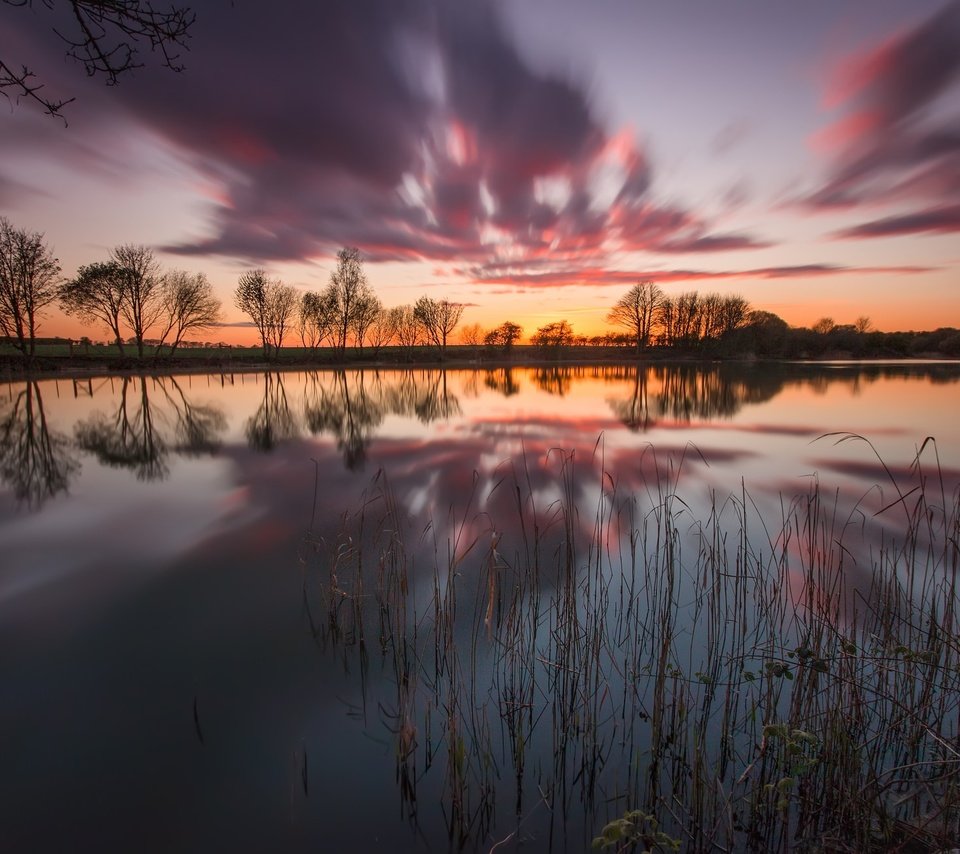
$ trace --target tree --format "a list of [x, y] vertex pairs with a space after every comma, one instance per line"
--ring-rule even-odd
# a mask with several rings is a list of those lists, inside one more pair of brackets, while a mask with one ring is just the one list
[[625, 328], [634, 339], [637, 353], [639, 353], [649, 345], [653, 325], [665, 295], [660, 287], [649, 280], [632, 286], [616, 303], [607, 316], [607, 321]]
[[574, 334], [571, 326], [568, 321], [563, 320], [548, 324], [539, 328], [531, 338], [531, 343], [544, 349], [558, 350], [571, 344], [574, 339]]
[[189, 331], [213, 328], [219, 321], [222, 314], [221, 302], [214, 294], [213, 287], [203, 273], [191, 274], [184, 271], [176, 270], [168, 273], [164, 278], [162, 285], [161, 302], [165, 324], [157, 346], [157, 353], [167, 341], [168, 336], [172, 336], [169, 346], [171, 356]]
[[360, 253], [357, 248], [344, 247], [337, 254], [337, 266], [331, 274], [331, 279], [325, 295], [333, 309], [335, 345], [339, 350], [342, 357], [345, 353], [349, 334], [354, 328], [358, 312], [373, 295], [364, 273]]
[[268, 283], [266, 290], [266, 330], [268, 343], [273, 347], [274, 353], [278, 354], [290, 324], [297, 311], [299, 301], [296, 289], [291, 286], [283, 284], [280, 280], [273, 280]]
[[359, 294], [351, 322], [351, 327], [356, 345], [362, 354], [364, 340], [368, 330], [375, 320], [384, 310], [383, 305], [379, 298], [371, 292]]
[[460, 332], [460, 339], [463, 344], [471, 346], [476, 346], [484, 342], [485, 336], [483, 328], [478, 323], [474, 323], [463, 326]]
[[386, 309], [381, 306], [369, 327], [368, 340], [376, 355], [384, 347], [390, 344], [397, 335], [397, 315], [394, 309]]
[[487, 334], [484, 339], [484, 343], [489, 346], [500, 346], [504, 352], [510, 352], [514, 343], [522, 336], [522, 327], [508, 320]]
[[110, 259], [116, 264], [125, 280], [125, 294], [121, 306], [121, 314], [133, 333], [139, 357], [144, 356], [144, 339], [147, 332], [159, 319], [163, 311], [162, 294], [162, 280], [158, 264], [154, 258], [152, 250], [142, 245], [125, 244], [114, 249]]
[[872, 330], [872, 320], [867, 316], [859, 316], [854, 324], [857, 332], [861, 334], [864, 334]]
[[445, 353], [448, 337], [457, 326], [465, 306], [460, 303], [452, 302], [446, 299], [436, 300], [423, 295], [414, 306], [414, 313], [425, 333], [439, 349], [442, 357]]
[[315, 350], [320, 346], [323, 341], [332, 335], [334, 319], [333, 314], [333, 307], [326, 293], [306, 292], [301, 297], [298, 313], [298, 326], [303, 346]]
[[267, 292], [269, 281], [266, 272], [259, 268], [240, 274], [238, 281], [238, 285], [235, 291], [234, 300], [235, 306], [250, 317], [260, 336], [265, 357], [269, 355], [268, 323]]
[[[104, 77], [108, 85], [115, 85], [122, 74], [142, 66], [138, 54], [138, 47], [145, 42], [152, 52], [161, 54], [163, 65], [174, 71], [181, 71], [178, 51], [184, 48], [196, 16], [188, 7], [171, 6], [165, 10], [156, 8], [152, 0], [66, 0], [71, 15], [61, 18], [71, 29], [62, 29], [59, 22], [54, 31], [65, 43], [67, 56], [81, 63], [87, 75]], [[9, 57], [0, 56], [0, 91], [9, 101], [18, 102], [24, 98], [39, 105], [49, 115], [62, 118], [61, 109], [75, 99], [58, 100], [43, 93], [44, 85], [26, 65], [19, 65]], [[31, 7], [31, 0], [4, 0], [8, 6]], [[45, 0], [45, 5], [52, 6], [52, 0]]]
[[415, 314], [413, 306], [407, 305], [394, 307], [389, 310], [393, 317], [393, 321], [396, 331], [396, 338], [400, 346], [409, 358], [414, 347], [420, 342], [421, 328]]
[[822, 335], [828, 334], [837, 326], [831, 317], [823, 317], [814, 323], [811, 328], [813, 332]]
[[15, 341], [15, 346], [25, 355], [34, 355], [37, 321], [44, 308], [56, 300], [59, 292], [60, 264], [45, 244], [42, 234], [15, 228], [6, 218], [0, 217], [0, 331], [7, 339]]
[[127, 279], [118, 265], [112, 261], [95, 263], [80, 267], [76, 278], [61, 285], [58, 294], [59, 305], [67, 315], [75, 315], [85, 324], [103, 322], [112, 332], [120, 353], [124, 355], [123, 341], [120, 330], [121, 311], [126, 298]]

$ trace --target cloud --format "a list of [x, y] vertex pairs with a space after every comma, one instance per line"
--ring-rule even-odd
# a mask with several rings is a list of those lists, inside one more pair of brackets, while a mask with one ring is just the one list
[[[84, 105], [90, 125], [107, 129], [132, 122], [151, 137], [163, 140], [201, 179], [208, 192], [203, 236], [186, 235], [161, 249], [188, 256], [222, 256], [258, 263], [326, 258], [341, 245], [357, 245], [371, 261], [435, 260], [485, 264], [508, 260], [535, 269], [539, 261], [603, 263], [617, 251], [688, 252], [759, 248], [770, 244], [747, 235], [713, 234], [712, 223], [694, 210], [655, 197], [656, 172], [648, 152], [632, 132], [609, 129], [600, 120], [584, 82], [530, 65], [490, 0], [462, 4], [448, 0], [359, 0], [349, 4], [282, 4], [267, 11], [260, 3], [205, 8], [194, 29], [186, 71], [178, 76], [150, 65]], [[50, 65], [62, 46], [36, 40], [36, 49]]]
[[960, 3], [955, 0], [919, 26], [848, 59], [833, 70], [825, 95], [826, 106], [845, 110], [843, 115], [814, 137], [813, 146], [834, 155], [827, 180], [804, 201], [815, 208], [849, 207], [866, 202], [886, 202], [907, 199], [942, 202], [955, 198], [960, 181], [960, 119], [955, 115], [945, 115], [945, 94], [955, 92], [960, 75]]
[[914, 234], [943, 234], [960, 232], [960, 204], [902, 215], [892, 216], [878, 219], [836, 232], [835, 237], [856, 239], [861, 238], [884, 237]]
[[618, 270], [601, 267], [557, 268], [535, 272], [494, 266], [466, 268], [460, 272], [475, 282], [487, 284], [510, 284], [527, 290], [545, 288], [584, 286], [591, 287], [620, 286], [645, 281], [663, 283], [710, 280], [816, 278], [849, 274], [915, 275], [930, 272], [938, 268], [923, 266], [890, 266], [862, 267], [828, 264], [809, 264], [805, 265], [779, 266], [735, 270], [666, 269]]

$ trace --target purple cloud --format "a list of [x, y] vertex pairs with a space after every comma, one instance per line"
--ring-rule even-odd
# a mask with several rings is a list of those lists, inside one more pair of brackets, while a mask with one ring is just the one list
[[895, 236], [926, 233], [931, 234], [942, 234], [960, 232], [960, 205], [942, 207], [910, 214], [881, 218], [836, 232], [834, 236], [851, 239]]

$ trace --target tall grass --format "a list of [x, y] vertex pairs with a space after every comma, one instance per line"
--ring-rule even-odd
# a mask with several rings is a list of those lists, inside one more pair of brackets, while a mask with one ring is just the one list
[[[783, 498], [777, 519], [759, 510], [744, 486], [727, 496], [712, 495], [704, 512], [694, 511], [677, 490], [677, 480], [657, 464], [642, 494], [621, 494], [599, 445], [592, 461], [555, 451], [545, 460], [509, 462], [442, 519], [419, 520], [407, 515], [381, 472], [359, 511], [345, 515], [335, 540], [311, 539], [310, 572], [321, 576], [320, 599], [308, 595], [314, 634], [325, 649], [362, 664], [360, 678], [368, 680], [371, 657], [392, 689], [377, 709], [395, 744], [396, 778], [406, 819], [419, 828], [442, 816], [451, 848], [484, 850], [588, 844], [620, 850], [757, 851], [935, 851], [960, 839], [960, 676], [956, 617], [960, 495], [940, 477], [933, 442], [920, 449], [909, 485], [895, 479], [855, 501], [812, 480], [806, 492]], [[530, 470], [543, 466], [554, 472], [549, 489]]]

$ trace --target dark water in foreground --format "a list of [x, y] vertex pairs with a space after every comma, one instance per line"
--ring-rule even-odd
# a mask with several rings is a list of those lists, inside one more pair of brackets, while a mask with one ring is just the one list
[[[818, 483], [846, 518], [888, 519], [874, 515], [912, 489], [916, 458], [945, 497], [960, 484], [960, 366], [943, 364], [751, 366], [287, 373], [11, 383], [0, 392], [0, 847], [7, 850], [154, 850], [307, 849], [326, 851], [488, 849], [584, 850], [606, 820], [622, 813], [635, 763], [653, 736], [623, 734], [646, 725], [643, 697], [627, 710], [625, 675], [605, 670], [594, 704], [601, 747], [587, 762], [579, 752], [558, 772], [556, 693], [527, 666], [510, 685], [504, 663], [515, 650], [498, 646], [491, 625], [532, 595], [517, 581], [513, 599], [487, 588], [491, 561], [515, 570], [534, 552], [553, 601], [559, 603], [558, 562], [589, 566], [597, 509], [640, 494], [655, 504], [677, 495], [681, 537], [719, 508], [744, 506], [776, 528], [790, 499]], [[374, 594], [374, 576], [390, 573], [402, 529], [406, 611]], [[525, 725], [531, 739], [520, 762], [509, 698], [514, 689], [549, 711]], [[553, 649], [560, 604], [531, 619], [530, 661]], [[457, 628], [437, 639], [455, 577], [462, 578]], [[596, 590], [576, 587], [586, 645], [593, 604]], [[542, 527], [542, 548], [528, 550], [526, 522]], [[565, 519], [577, 520], [567, 538], [585, 544], [582, 552], [563, 547]], [[604, 526], [604, 538], [629, 538], [629, 524]], [[353, 568], [360, 562], [369, 576], [359, 590]], [[399, 622], [411, 631], [401, 661]], [[861, 435], [870, 441], [841, 441], [832, 433]], [[456, 664], [441, 648], [462, 650]], [[644, 652], [639, 634], [629, 649]]]

